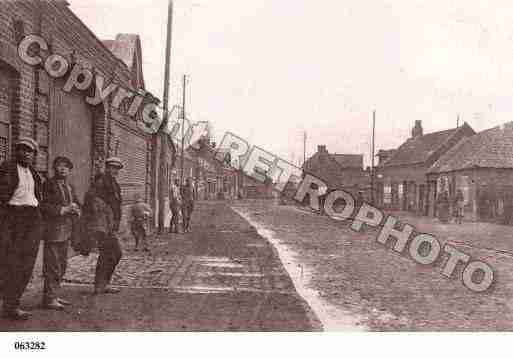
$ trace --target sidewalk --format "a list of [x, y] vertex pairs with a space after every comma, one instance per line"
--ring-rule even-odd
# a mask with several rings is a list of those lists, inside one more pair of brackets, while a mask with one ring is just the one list
[[75, 304], [63, 312], [47, 311], [40, 308], [40, 275], [36, 272], [30, 289], [23, 298], [23, 306], [33, 311], [33, 319], [27, 322], [12, 322], [0, 319], [0, 330], [7, 331], [308, 331], [321, 329], [319, 323], [304, 300], [298, 296], [291, 280], [279, 260], [274, 248], [247, 223], [223, 202], [199, 203], [193, 217], [192, 233], [181, 235], [164, 235], [156, 237], [152, 242], [152, 253], [134, 252], [131, 243], [123, 242], [124, 256], [115, 273], [112, 284], [123, 289], [120, 294], [95, 296], [91, 295], [96, 253], [87, 257], [77, 256], [70, 259], [62, 296]]

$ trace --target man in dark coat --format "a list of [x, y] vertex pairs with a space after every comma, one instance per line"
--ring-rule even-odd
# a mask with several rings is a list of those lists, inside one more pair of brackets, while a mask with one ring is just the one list
[[68, 178], [73, 166], [72, 161], [65, 157], [60, 156], [55, 158], [53, 163], [54, 177], [47, 181], [43, 186], [43, 198], [42, 207], [43, 217], [46, 223], [46, 231], [44, 237], [44, 246], [43, 269], [44, 278], [43, 301], [43, 307], [48, 309], [61, 310], [67, 305], [72, 303], [58, 297], [58, 291], [67, 266], [67, 262], [69, 242], [73, 229], [73, 225], [77, 222], [74, 217], [80, 216], [80, 205], [74, 189]]
[[106, 160], [106, 165], [105, 174], [101, 174], [96, 177], [93, 186], [87, 193], [84, 205], [84, 220], [87, 230], [96, 240], [98, 244], [99, 256], [96, 269], [95, 280], [95, 294], [112, 293], [118, 293], [120, 290], [108, 286], [110, 282], [115, 269], [122, 256], [122, 252], [117, 235], [119, 229], [121, 217], [121, 206], [122, 200], [120, 187], [116, 179], [123, 165], [120, 159], [116, 157], [111, 157]]
[[4, 162], [0, 166], [0, 289], [3, 301], [3, 316], [15, 320], [27, 320], [31, 314], [20, 309], [20, 299], [28, 284], [32, 275], [42, 233], [42, 219], [40, 209], [40, 205], [42, 198], [42, 179], [32, 166], [37, 153], [38, 145], [33, 139], [21, 137], [15, 145], [15, 158]]
[[169, 229], [169, 233], [179, 233], [179, 218], [181, 210], [182, 205], [182, 201], [181, 192], [178, 180], [176, 179], [171, 183], [169, 202], [169, 206], [171, 213], [170, 225]]
[[182, 207], [183, 229], [185, 233], [190, 231], [190, 221], [194, 207], [194, 200], [193, 189], [192, 184], [190, 178], [186, 178], [185, 184], [181, 187]]

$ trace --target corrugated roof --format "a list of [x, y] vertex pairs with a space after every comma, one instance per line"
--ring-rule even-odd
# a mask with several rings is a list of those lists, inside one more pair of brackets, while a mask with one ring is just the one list
[[513, 121], [508, 123], [486, 130], [464, 139], [435, 162], [428, 172], [435, 173], [448, 172], [476, 167], [493, 168], [513, 168]]
[[333, 153], [335, 154], [330, 154], [331, 157], [344, 168], [363, 168], [363, 155], [361, 154], [339, 154]]
[[438, 149], [453, 135], [457, 132], [459, 128], [454, 128], [452, 129], [431, 133], [415, 138], [410, 138], [398, 148], [396, 152], [383, 164], [386, 166], [390, 166], [420, 163], [427, 161], [432, 154]]

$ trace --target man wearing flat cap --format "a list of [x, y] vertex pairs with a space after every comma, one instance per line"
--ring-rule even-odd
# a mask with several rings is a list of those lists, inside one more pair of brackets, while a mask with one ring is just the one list
[[73, 164], [69, 158], [63, 156], [59, 156], [54, 159], [53, 164], [54, 176], [43, 184], [43, 201], [41, 206], [44, 219], [46, 223], [46, 230], [44, 234], [44, 245], [43, 268], [44, 281], [43, 296], [43, 307], [47, 309], [60, 310], [64, 309], [64, 305], [72, 304], [64, 299], [57, 297], [61, 282], [66, 270], [69, 244], [73, 229], [73, 225], [77, 223], [77, 219], [81, 214], [79, 202], [73, 186], [69, 181], [69, 176], [73, 168]]
[[41, 178], [33, 167], [33, 163], [37, 153], [38, 145], [32, 138], [21, 137], [15, 145], [14, 158], [5, 162], [0, 165], [0, 289], [3, 302], [3, 316], [14, 320], [24, 320], [29, 318], [30, 313], [20, 309], [20, 300], [32, 275], [42, 233], [42, 218], [40, 210], [40, 205], [42, 198], [42, 182]]
[[119, 228], [121, 217], [121, 206], [122, 200], [120, 187], [116, 179], [123, 165], [120, 159], [116, 157], [110, 157], [105, 162], [105, 173], [96, 176], [93, 184], [86, 195], [84, 203], [84, 220], [87, 230], [96, 240], [98, 244], [99, 255], [96, 268], [95, 281], [95, 294], [112, 293], [117, 293], [120, 291], [109, 286], [114, 271], [121, 258], [122, 254], [117, 235]]

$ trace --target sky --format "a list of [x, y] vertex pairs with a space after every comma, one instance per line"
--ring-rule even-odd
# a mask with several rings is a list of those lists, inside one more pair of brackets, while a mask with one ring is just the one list
[[[181, 103], [181, 78], [184, 73], [190, 77], [186, 93], [187, 110], [191, 121], [211, 121], [218, 143], [226, 131], [231, 131], [248, 141], [296, 164], [301, 163], [303, 156], [303, 132], [307, 134], [306, 157], [315, 153], [319, 144], [325, 144], [329, 152], [365, 154], [365, 164], [370, 165], [372, 112], [376, 111], [376, 150], [396, 148], [409, 137], [415, 120], [421, 120], [425, 133], [456, 127], [458, 116], [479, 131], [513, 120], [513, 7], [508, 0], [332, 0], [214, 0], [174, 0], [171, 71], [172, 77], [170, 106]], [[167, 12], [167, 0], [68, 0], [72, 9], [100, 39], [114, 39], [117, 33], [135, 33], [141, 36], [146, 87], [158, 97], [162, 98]]]

